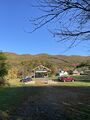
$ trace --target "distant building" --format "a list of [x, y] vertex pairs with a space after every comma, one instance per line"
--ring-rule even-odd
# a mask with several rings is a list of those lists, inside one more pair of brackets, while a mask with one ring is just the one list
[[33, 69], [33, 77], [36, 78], [41, 78], [48, 77], [48, 75], [51, 70], [48, 68], [42, 65], [40, 65], [36, 67]]
[[87, 75], [90, 75], [90, 70], [88, 69], [87, 71], [86, 69], [84, 73]]
[[73, 72], [74, 75], [80, 75], [80, 72], [79, 71], [75, 69]]
[[60, 78], [62, 76], [67, 76], [68, 74], [68, 72], [66, 71], [60, 71], [59, 74]]
[[85, 74], [83, 70], [81, 72], [80, 70], [80, 75], [84, 75]]

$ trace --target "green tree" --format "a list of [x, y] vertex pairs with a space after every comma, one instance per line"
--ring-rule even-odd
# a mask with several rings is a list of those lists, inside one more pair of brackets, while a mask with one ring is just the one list
[[7, 59], [4, 53], [2, 52], [0, 52], [0, 85], [4, 84], [3, 85], [5, 84], [5, 77], [8, 73], [7, 65], [6, 61]]

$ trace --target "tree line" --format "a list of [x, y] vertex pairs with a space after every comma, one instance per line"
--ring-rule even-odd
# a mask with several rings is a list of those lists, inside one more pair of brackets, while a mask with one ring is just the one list
[[[63, 57], [57, 56], [58, 57], [54, 56], [44, 55], [39, 55], [33, 56], [33, 57], [28, 55], [27, 57], [23, 56], [16, 55], [16, 56], [10, 54], [10, 55], [8, 54], [6, 55], [5, 53], [1, 52], [0, 53], [0, 85], [5, 85], [3, 84], [8, 83], [8, 80], [12, 80], [18, 78], [22, 78], [26, 76], [31, 76], [32, 74], [32, 70], [36, 67], [40, 65], [43, 65], [51, 70], [50, 75], [51, 76], [56, 74], [60, 69], [71, 72], [72, 71], [76, 68], [77, 69], [82, 69], [84, 65], [84, 69], [87, 65], [90, 69], [90, 61], [85, 59], [85, 61], [84, 62], [80, 62], [82, 58], [83, 57], [79, 58], [77, 57], [71, 58], [73, 57], [68, 57], [68, 58], [64, 56]], [[11, 56], [11, 59], [10, 57]]]

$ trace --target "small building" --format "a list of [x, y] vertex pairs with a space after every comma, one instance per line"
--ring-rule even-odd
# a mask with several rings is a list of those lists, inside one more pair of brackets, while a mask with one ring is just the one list
[[60, 71], [59, 74], [60, 78], [62, 76], [68, 76], [68, 72], [66, 71]]
[[73, 72], [73, 75], [80, 75], [80, 72], [79, 71], [75, 69]]
[[88, 69], [87, 71], [86, 69], [84, 73], [87, 75], [90, 75], [90, 70]]
[[33, 77], [36, 78], [43, 78], [48, 77], [48, 73], [49, 74], [51, 70], [48, 68], [42, 65], [40, 65], [36, 67], [33, 69]]

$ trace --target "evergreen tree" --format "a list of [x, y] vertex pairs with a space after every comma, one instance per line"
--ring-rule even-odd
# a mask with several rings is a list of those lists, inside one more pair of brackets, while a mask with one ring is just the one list
[[0, 85], [4, 85], [5, 83], [5, 76], [8, 74], [7, 65], [6, 61], [7, 59], [3, 52], [0, 52]]

